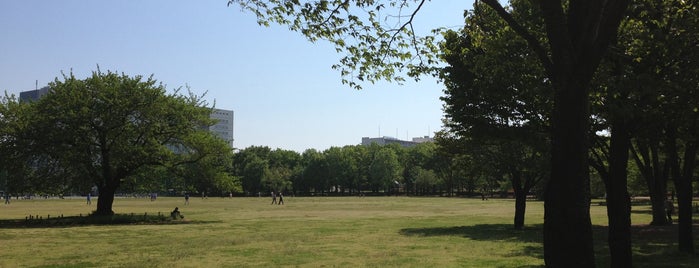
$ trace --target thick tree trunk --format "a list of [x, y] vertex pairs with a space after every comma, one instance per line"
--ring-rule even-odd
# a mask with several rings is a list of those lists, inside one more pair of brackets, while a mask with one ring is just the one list
[[677, 191], [678, 209], [678, 243], [679, 251], [692, 254], [694, 250], [692, 226], [692, 177], [696, 159], [697, 147], [690, 142], [686, 146], [683, 161], [683, 166], [681, 170], [679, 162], [677, 158], [678, 154], [676, 144], [672, 144], [673, 166], [673, 180]]
[[515, 209], [514, 224], [514, 228], [518, 230], [522, 229], [524, 226], [525, 215], [526, 209], [526, 192], [524, 191], [515, 191]]
[[655, 187], [649, 188], [651, 201], [652, 219], [651, 225], [665, 225], [669, 224], [665, 211], [666, 189], [665, 180], [662, 179], [663, 183], [656, 183], [660, 180], [656, 180]]
[[609, 176], [607, 185], [607, 206], [609, 227], [608, 234], [608, 243], [610, 251], [611, 263], [610, 267], [632, 267], [631, 237], [630, 228], [631, 223], [630, 216], [630, 200], [627, 188], [627, 171], [630, 143], [630, 135], [625, 122], [613, 122], [612, 127], [609, 163]]
[[552, 150], [552, 164], [551, 177], [546, 188], [545, 197], [544, 240], [544, 255], [546, 265], [550, 267], [595, 267], [595, 262], [590, 214], [590, 195], [588, 153], [589, 113], [588, 102], [588, 91], [585, 83], [565, 81], [569, 83], [558, 84], [555, 90], [554, 101], [554, 109], [551, 128]]
[[515, 206], [514, 225], [514, 229], [518, 230], [523, 228], [526, 208], [526, 196], [528, 189], [522, 185], [522, 177], [521, 172], [515, 171], [511, 173], [511, 177], [515, 198]]
[[99, 216], [109, 215], [113, 215], [114, 213], [112, 209], [116, 187], [107, 186], [99, 187], [99, 195], [97, 203], [97, 210], [92, 214]]

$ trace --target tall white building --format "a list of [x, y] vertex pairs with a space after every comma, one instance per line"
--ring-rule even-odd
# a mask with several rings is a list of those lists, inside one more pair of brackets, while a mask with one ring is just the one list
[[210, 117], [217, 120], [216, 124], [209, 127], [210, 131], [220, 138], [228, 142], [229, 145], [232, 149], [234, 146], [234, 111], [230, 110], [214, 109]]

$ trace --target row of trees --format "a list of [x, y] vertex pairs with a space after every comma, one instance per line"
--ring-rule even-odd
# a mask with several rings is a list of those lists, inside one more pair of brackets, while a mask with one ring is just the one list
[[250, 147], [236, 153], [233, 160], [234, 174], [241, 179], [243, 189], [247, 195], [256, 195], [270, 191], [287, 191], [299, 195], [354, 195], [371, 193], [384, 195], [388, 194], [433, 195], [479, 194], [483, 191], [506, 191], [509, 186], [496, 177], [468, 176], [470, 164], [455, 162], [467, 160], [452, 157], [441, 152], [435, 143], [423, 143], [412, 147], [402, 147], [396, 144], [381, 146], [374, 144], [368, 146], [356, 145], [330, 148], [321, 152], [313, 149], [306, 150], [302, 153], [279, 149], [273, 150], [268, 147]]
[[[621, 23], [620, 34], [611, 45], [612, 50], [602, 59], [600, 68], [593, 78], [590, 89], [592, 125], [587, 131], [592, 143], [589, 162], [605, 185], [610, 226], [609, 238], [612, 255], [622, 259], [630, 259], [630, 220], [628, 184], [628, 163], [631, 158], [638, 172], [646, 183], [646, 192], [650, 195], [653, 209], [653, 225], [667, 224], [664, 207], [670, 177], [678, 194], [680, 217], [680, 250], [693, 252], [691, 229], [692, 178], [696, 173], [695, 166], [697, 150], [699, 114], [697, 74], [696, 23], [699, 18], [693, 5], [682, 1], [638, 1]], [[537, 62], [537, 55], [527, 47], [527, 41], [497, 15], [495, 10], [476, 4], [472, 13], [467, 15], [465, 28], [459, 32], [447, 31], [441, 49], [442, 57], [449, 65], [441, 73], [447, 88], [445, 96], [448, 132], [453, 134], [459, 142], [471, 145], [465, 151], [487, 144], [517, 148], [521, 146], [532, 152], [548, 151], [553, 99], [546, 92], [554, 90], [543, 69]], [[512, 1], [511, 19], [530, 23], [522, 25], [537, 39], [543, 39], [544, 21], [538, 20], [540, 9], [526, 1]], [[547, 159], [530, 157], [533, 161], [519, 167], [517, 161], [502, 159], [513, 171], [510, 176], [538, 177], [548, 163]]]

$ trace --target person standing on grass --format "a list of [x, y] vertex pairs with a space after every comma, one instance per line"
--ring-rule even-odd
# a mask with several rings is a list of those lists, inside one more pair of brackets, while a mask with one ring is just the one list
[[185, 199], [185, 203], [183, 204], [188, 205], [189, 203], [189, 194], [187, 193], [186, 192], [184, 197]]
[[271, 191], [272, 201], [271, 205], [272, 204], [277, 204], [277, 200], [276, 195], [274, 191]]
[[7, 192], [4, 197], [5, 201], [5, 204], [10, 204], [10, 200], [11, 198], [9, 194]]
[[86, 198], [87, 200], [87, 205], [91, 205], [91, 193], [88, 193]]
[[278, 205], [283, 205], [284, 203], [283, 199], [283, 195], [282, 192], [279, 192], [279, 198]]

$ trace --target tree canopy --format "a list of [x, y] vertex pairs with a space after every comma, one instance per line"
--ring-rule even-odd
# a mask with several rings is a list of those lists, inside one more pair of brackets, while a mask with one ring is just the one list
[[86, 194], [92, 186], [97, 186], [99, 193], [96, 215], [113, 215], [112, 207], [115, 191], [123, 184], [147, 174], [153, 175], [152, 168], [156, 166], [164, 167], [171, 177], [183, 176], [181, 167], [187, 165], [188, 171], [199, 170], [194, 177], [203, 180], [216, 181], [234, 190], [236, 181], [225, 173], [231, 151], [225, 142], [209, 133], [207, 127], [215, 123], [209, 116], [213, 108], [206, 107], [201, 97], [191, 93], [184, 95], [177, 90], [172, 94], [167, 94], [166, 89], [153, 78], [133, 77], [118, 73], [97, 71], [85, 79], [77, 79], [72, 73], [49, 84], [50, 92], [35, 102], [25, 103], [6, 102], [5, 106], [10, 113], [11, 131], [5, 132], [10, 138], [3, 140], [4, 148], [12, 148], [16, 150], [12, 158], [14, 176], [23, 177], [28, 181], [47, 183], [43, 188], [72, 186]]

